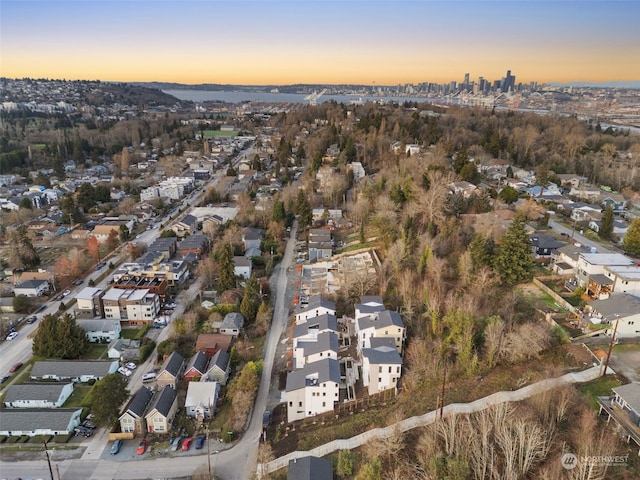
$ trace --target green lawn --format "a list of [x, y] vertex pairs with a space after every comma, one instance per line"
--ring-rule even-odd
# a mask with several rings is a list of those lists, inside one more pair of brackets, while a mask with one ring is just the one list
[[209, 139], [207, 138], [220, 137], [233, 137], [238, 136], [239, 132], [237, 131], [229, 131], [211, 130], [208, 130], [204, 131], [204, 138]]
[[141, 330], [141, 328], [126, 328], [121, 331], [121, 338], [126, 339], [136, 339]]
[[88, 359], [95, 360], [101, 359], [107, 354], [108, 345], [102, 344], [91, 344], [86, 352], [83, 356], [84, 359]]
[[74, 390], [71, 396], [67, 400], [64, 405], [64, 408], [79, 408], [83, 406], [83, 401], [87, 394], [91, 390], [92, 386], [83, 384], [76, 383], [74, 386]]
[[621, 382], [614, 376], [608, 375], [596, 379], [578, 386], [578, 390], [585, 399], [591, 408], [597, 410], [598, 408], [597, 396], [606, 396], [611, 394], [611, 388], [613, 388], [621, 385]]

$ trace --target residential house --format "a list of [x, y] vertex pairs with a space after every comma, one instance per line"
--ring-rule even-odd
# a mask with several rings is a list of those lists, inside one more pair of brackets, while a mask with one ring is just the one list
[[359, 182], [361, 180], [366, 176], [366, 172], [361, 162], [353, 162], [347, 165], [347, 169], [353, 171], [353, 177], [355, 182]]
[[560, 180], [561, 186], [564, 188], [569, 190], [578, 189], [581, 184], [586, 183], [587, 177], [582, 176], [574, 174], [557, 174], [557, 176]]
[[385, 310], [377, 312], [358, 318], [355, 322], [355, 330], [358, 340], [357, 347], [359, 352], [366, 348], [371, 348], [371, 339], [375, 337], [385, 337], [393, 339], [398, 352], [402, 353], [404, 342], [406, 338], [406, 330], [399, 313], [394, 311]]
[[571, 209], [571, 214], [570, 218], [576, 222], [585, 222], [587, 223], [593, 220], [600, 221], [602, 217], [602, 210], [599, 206], [595, 205], [590, 205], [580, 204], [576, 204], [570, 205]]
[[129, 361], [134, 361], [139, 359], [139, 355], [140, 341], [131, 339], [119, 339], [111, 342], [108, 347], [108, 358], [117, 359], [128, 362]]
[[73, 432], [73, 429], [81, 423], [82, 408], [74, 409], [59, 409], [12, 409], [4, 410], [0, 416], [0, 436], [11, 437], [27, 436], [32, 437], [39, 435], [67, 435]]
[[198, 220], [194, 215], [188, 214], [182, 218], [182, 219], [171, 226], [171, 230], [175, 232], [178, 237], [184, 237], [192, 234], [197, 231], [198, 227]]
[[552, 269], [554, 273], [561, 275], [574, 274], [577, 268], [579, 258], [582, 253], [590, 253], [590, 249], [582, 246], [577, 246], [573, 244], [569, 244], [553, 250], [551, 252]]
[[94, 237], [101, 243], [105, 243], [113, 230], [118, 236], [120, 233], [120, 224], [124, 225], [128, 222], [122, 222], [112, 222], [105, 224], [95, 226], [90, 235]]
[[239, 312], [231, 312], [227, 313], [223, 319], [220, 329], [220, 333], [224, 335], [230, 335], [236, 337], [240, 334], [244, 326], [245, 319], [243, 315]]
[[147, 408], [147, 413], [144, 415], [148, 433], [169, 433], [178, 407], [177, 396], [177, 391], [169, 386], [165, 386], [162, 390], [155, 394], [153, 399]]
[[334, 302], [324, 299], [319, 295], [310, 296], [307, 306], [303, 306], [301, 305], [299, 310], [296, 314], [296, 325], [302, 324], [315, 317], [327, 314], [335, 315], [336, 311], [336, 307]]
[[616, 338], [631, 338], [640, 337], [640, 298], [624, 293], [622, 294], [613, 294], [609, 298], [602, 300], [595, 300], [589, 303], [591, 310], [590, 319], [594, 324], [606, 323], [610, 323], [610, 328], [604, 331], [605, 335], [612, 335], [615, 328], [616, 332]]
[[293, 327], [293, 338], [303, 341], [307, 339], [317, 337], [318, 334], [326, 332], [337, 332], [338, 330], [337, 319], [335, 315], [331, 314], [324, 314], [312, 318], [305, 322], [298, 324]]
[[177, 239], [170, 237], [159, 237], [154, 240], [148, 248], [148, 252], [158, 252], [162, 253], [166, 260], [171, 259], [175, 254], [177, 250]]
[[210, 358], [214, 356], [218, 351], [223, 350], [228, 352], [231, 344], [233, 340], [232, 336], [220, 334], [199, 334], [196, 340], [195, 351], [202, 351]]
[[144, 415], [153, 397], [153, 391], [143, 385], [132, 398], [124, 412], [119, 417], [121, 432], [126, 433], [134, 432], [137, 435], [144, 435], [147, 431], [146, 419]]
[[309, 229], [309, 240], [308, 245], [309, 261], [312, 262], [319, 261], [331, 258], [333, 254], [333, 243], [330, 230], [326, 228]]
[[304, 367], [306, 363], [311, 363], [326, 358], [332, 358], [337, 360], [339, 346], [338, 337], [336, 332], [328, 332], [326, 331], [315, 335], [306, 334], [303, 338], [293, 338], [293, 350], [294, 368], [299, 369]]
[[289, 423], [323, 413], [332, 411], [335, 403], [339, 401], [340, 375], [340, 367], [338, 361], [330, 357], [313, 363], [308, 363], [301, 369], [290, 372], [287, 377], [285, 394], [287, 405], [287, 417]]
[[602, 191], [600, 195], [600, 203], [602, 206], [603, 210], [610, 206], [613, 208], [614, 214], [620, 214], [624, 212], [626, 208], [626, 201], [622, 194], [616, 194], [609, 192]]
[[213, 381], [207, 382], [190, 382], [187, 388], [187, 392], [185, 400], [185, 409], [187, 417], [195, 418], [200, 421], [204, 419], [213, 417], [218, 400], [220, 388], [220, 383]]
[[33, 366], [30, 375], [31, 380], [45, 380], [68, 381], [85, 383], [91, 380], [99, 380], [105, 376], [116, 372], [118, 368], [118, 361], [91, 360], [89, 361], [36, 361]]
[[582, 253], [579, 257], [576, 269], [576, 279], [578, 286], [585, 287], [586, 293], [594, 298], [599, 298], [599, 296], [608, 294], [610, 291], [602, 291], [600, 285], [612, 285], [611, 279], [604, 275], [605, 267], [612, 266], [630, 266], [636, 263], [629, 258], [622, 254], [614, 253]]
[[221, 349], [216, 352], [211, 359], [208, 365], [208, 368], [205, 377], [207, 381], [211, 382], [215, 381], [222, 385], [226, 385], [229, 377], [231, 368], [230, 355], [226, 350]]
[[632, 440], [640, 448], [640, 383], [634, 382], [632, 383], [612, 388], [613, 395], [608, 397], [598, 397], [598, 401], [600, 405], [600, 414], [605, 412], [609, 420], [613, 419], [623, 432], [628, 443]]
[[450, 192], [454, 194], [461, 195], [465, 198], [468, 198], [478, 191], [476, 185], [466, 181], [461, 181], [459, 182], [454, 182], [449, 185]]
[[381, 312], [385, 310], [383, 302], [382, 297], [378, 296], [364, 296], [360, 298], [360, 303], [354, 305], [354, 319], [356, 323], [362, 318], [366, 318], [372, 315], [376, 315]]
[[532, 249], [532, 252], [535, 258], [550, 258], [553, 251], [566, 245], [566, 242], [559, 241], [554, 237], [546, 235], [535, 234], [530, 237]]
[[191, 358], [185, 370], [184, 377], [187, 382], [198, 381], [206, 375], [208, 368], [209, 358], [203, 351], [197, 351]]
[[332, 462], [328, 459], [311, 456], [307, 456], [290, 460], [288, 465], [287, 480], [333, 480]]
[[529, 183], [523, 180], [515, 178], [507, 178], [503, 180], [503, 185], [506, 186], [504, 187], [509, 186], [513, 188], [517, 191], [519, 192], [523, 192], [529, 187]]
[[611, 293], [625, 293], [640, 297], [640, 267], [637, 264], [629, 266], [604, 266], [604, 275], [611, 279], [612, 281]]
[[28, 297], [39, 297], [44, 295], [49, 289], [49, 285], [48, 281], [44, 280], [28, 280], [21, 283], [14, 287], [14, 292], [15, 296], [24, 295]]
[[80, 319], [76, 321], [77, 325], [82, 328], [85, 332], [89, 341], [93, 343], [108, 343], [120, 338], [122, 328], [119, 321], [100, 319]]
[[180, 241], [177, 245], [177, 250], [180, 255], [184, 256], [190, 253], [195, 254], [199, 258], [208, 251], [209, 242], [206, 236], [202, 234], [193, 234]]
[[167, 359], [164, 363], [157, 377], [157, 382], [158, 388], [163, 388], [168, 385], [175, 389], [184, 368], [184, 359], [180, 354], [174, 351]]
[[233, 256], [234, 271], [234, 275], [241, 278], [246, 279], [250, 279], [252, 272], [252, 262], [251, 258], [240, 256]]
[[73, 392], [73, 383], [62, 384], [42, 383], [22, 384], [15, 384], [8, 387], [3, 399], [4, 408], [61, 408]]
[[372, 338], [370, 341], [371, 348], [366, 348], [362, 349], [362, 367], [363, 385], [368, 388], [369, 395], [373, 395], [382, 391], [389, 389], [395, 389], [401, 376], [402, 368], [402, 359], [397, 350], [393, 339], [389, 338]]
[[89, 319], [98, 317], [100, 318], [104, 318], [104, 311], [102, 299], [105, 293], [101, 288], [85, 287], [76, 296], [76, 305], [75, 312], [76, 318], [84, 318]]
[[139, 271], [129, 271], [119, 275], [120, 270], [113, 275], [114, 283], [112, 288], [128, 290], [148, 290], [149, 293], [157, 295], [162, 303], [165, 301], [169, 275], [166, 274], [166, 271], [159, 271], [162, 265], [154, 265], [147, 269], [142, 269]]
[[242, 232], [242, 242], [244, 246], [245, 251], [254, 248], [260, 249], [261, 244], [264, 237], [264, 231], [258, 228], [246, 227]]

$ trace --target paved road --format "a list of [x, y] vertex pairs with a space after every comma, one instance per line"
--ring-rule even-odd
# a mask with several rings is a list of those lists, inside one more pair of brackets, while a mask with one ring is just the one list
[[584, 246], [596, 248], [597, 253], [619, 253], [603, 246], [599, 243], [589, 239], [579, 233], [579, 230], [574, 231], [573, 229], [565, 226], [552, 219], [550, 219], [548, 223], [552, 231], [562, 234], [563, 232], [567, 236], [561, 240], [570, 242], [579, 243]]

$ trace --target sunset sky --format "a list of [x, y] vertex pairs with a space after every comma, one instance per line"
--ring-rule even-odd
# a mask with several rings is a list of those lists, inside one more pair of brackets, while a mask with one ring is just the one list
[[467, 71], [475, 82], [480, 75], [490, 80], [500, 79], [509, 68], [519, 82], [620, 81], [640, 81], [640, 1], [446, 1], [305, 1], [242, 1], [205, 0], [195, 1], [148, 0], [136, 1], [61, 1], [0, 0], [0, 76], [115, 81], [161, 81], [185, 83], [257, 84], [334, 83], [390, 85], [404, 83], [461, 81]]

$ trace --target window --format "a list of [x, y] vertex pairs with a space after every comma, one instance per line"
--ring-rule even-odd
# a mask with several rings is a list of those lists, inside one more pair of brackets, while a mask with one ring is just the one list
[[322, 402], [322, 407], [326, 407], [326, 402]]
[[289, 403], [289, 407], [292, 407], [293, 406], [293, 402], [291, 400]]
[[388, 373], [391, 373], [392, 372], [392, 368], [390, 365], [388, 368]]
[[378, 379], [378, 383], [382, 383], [382, 379], [380, 376]]
[[299, 407], [302, 407], [302, 403], [301, 400], [299, 403]]
[[382, 366], [379, 366], [379, 373], [382, 373]]

